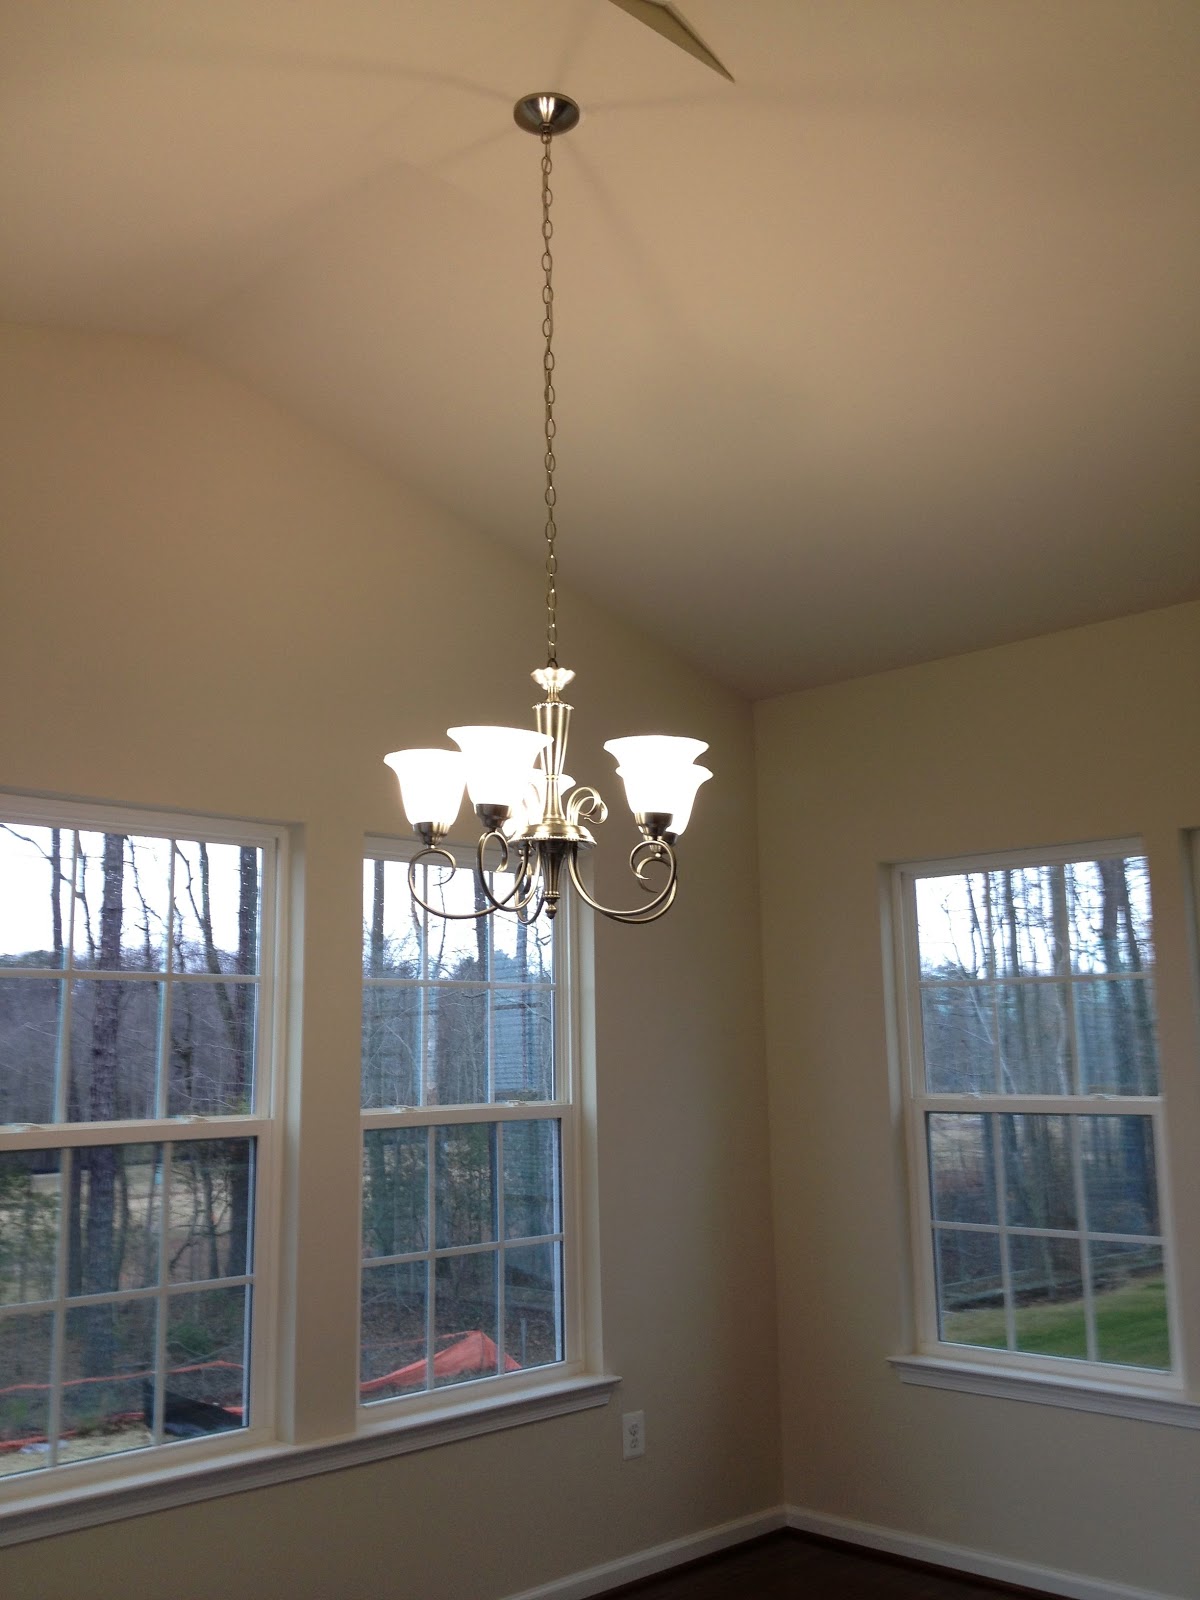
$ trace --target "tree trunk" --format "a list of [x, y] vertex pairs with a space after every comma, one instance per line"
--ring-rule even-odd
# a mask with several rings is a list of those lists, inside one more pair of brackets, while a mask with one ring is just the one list
[[[116, 1250], [115, 1212], [117, 1152], [113, 1146], [94, 1146], [78, 1152], [78, 1162], [88, 1172], [88, 1199], [82, 1277], [83, 1292], [98, 1292], [117, 1287], [120, 1265]], [[122, 984], [116, 979], [98, 982], [93, 1021], [88, 1116], [90, 1122], [116, 1120], [118, 1109], [118, 1049]], [[100, 927], [99, 963], [101, 970], [111, 972], [120, 968], [123, 910], [124, 836], [105, 834], [103, 854], [103, 881]], [[89, 1312], [84, 1357], [86, 1375], [102, 1375], [111, 1371], [115, 1353], [113, 1323], [108, 1307]]]
[[[374, 1133], [366, 1139], [365, 1150], [369, 1171], [369, 1226], [375, 1249], [381, 1254], [391, 1253], [393, 1246], [390, 1222], [393, 1208], [391, 1190], [398, 1177], [398, 1171], [389, 1183], [383, 1133]], [[373, 892], [369, 944], [369, 971], [375, 975], [381, 975], [384, 967], [385, 943], [384, 901], [385, 889], [385, 862], [378, 858], [373, 864]], [[374, 1078], [364, 1103], [378, 1104], [384, 1102], [384, 1071], [381, 1058], [379, 1017], [376, 1005], [372, 1004], [368, 1022], [369, 1032], [366, 1044], [366, 1060]], [[375, 987], [367, 991], [373, 1003], [382, 997], [382, 991]]]
[[[1110, 859], [1099, 862], [1102, 890], [1101, 945], [1106, 971], [1115, 974], [1140, 970], [1140, 960], [1135, 946], [1124, 860]], [[1115, 1046], [1118, 1093], [1136, 1093], [1144, 1091], [1140, 1079], [1133, 991], [1145, 1012], [1144, 980], [1112, 979], [1104, 984], [1107, 1016]], [[1150, 1183], [1144, 1121], [1139, 1118], [1122, 1118], [1118, 1124], [1121, 1134], [1123, 1191], [1131, 1209], [1130, 1216], [1138, 1211]], [[1128, 938], [1128, 958], [1122, 948], [1119, 930], [1124, 917]]]

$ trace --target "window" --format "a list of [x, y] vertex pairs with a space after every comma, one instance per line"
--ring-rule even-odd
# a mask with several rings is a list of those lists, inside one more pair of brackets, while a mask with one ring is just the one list
[[269, 1107], [277, 836], [269, 830], [7, 801], [0, 812], [0, 1483], [26, 1476], [79, 1482], [155, 1455], [204, 1452], [211, 1437], [260, 1433], [268, 1422], [264, 1250], [257, 1219], [273, 1162]]
[[[577, 1365], [570, 1219], [575, 1147], [569, 1039], [566, 915], [527, 927], [511, 914], [471, 918], [477, 907], [472, 872], [417, 867], [420, 897], [465, 917], [450, 921], [424, 912], [410, 894], [403, 849], [374, 840], [364, 871], [362, 1086], [363, 1180], [360, 1399], [365, 1406], [404, 1398], [407, 1404], [454, 1384], [517, 1381], [532, 1370]], [[501, 898], [512, 886], [496, 872], [492, 891]]]
[[[315, 1278], [313, 1240], [277, 1239], [285, 1143], [304, 1094], [299, 1052], [280, 1073], [286, 830], [255, 825], [0, 797], [0, 1543], [384, 1457], [463, 1436], [605, 1404], [616, 1381], [585, 1360], [576, 1220], [579, 1129], [573, 1087], [572, 919], [525, 928], [512, 917], [445, 922], [414, 907], [401, 847], [374, 845], [365, 873], [361, 1130], [355, 1130], [354, 1080], [338, 1082], [344, 1110], [329, 1210], [341, 1249], [355, 1246], [356, 1205], [361, 1201], [361, 1287], [322, 1307], [332, 1359], [282, 1402], [284, 1415], [311, 1404], [333, 1421], [326, 1436], [279, 1437], [275, 1337], [313, 1338], [297, 1287]], [[475, 907], [472, 876], [421, 872], [422, 893], [461, 911]], [[286, 1145], [300, 1187], [311, 1183], [302, 1142]], [[353, 1327], [361, 1316], [360, 1406], [355, 1407]], [[347, 910], [360, 892], [354, 865], [340, 888]]]
[[1151, 894], [1147, 864], [1134, 843], [1107, 847], [910, 867], [897, 873], [897, 910], [909, 1075], [909, 1139], [922, 1349], [1054, 1371], [1065, 1360], [1159, 1378], [1173, 1371], [1167, 1238], [1161, 1187], [1162, 1113], [1156, 1034]]

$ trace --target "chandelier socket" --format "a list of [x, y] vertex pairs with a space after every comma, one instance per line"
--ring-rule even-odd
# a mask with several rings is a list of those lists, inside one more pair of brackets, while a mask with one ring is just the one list
[[476, 813], [486, 829], [490, 832], [501, 832], [504, 823], [508, 821], [512, 813], [512, 808], [504, 805], [483, 803], [475, 806]]

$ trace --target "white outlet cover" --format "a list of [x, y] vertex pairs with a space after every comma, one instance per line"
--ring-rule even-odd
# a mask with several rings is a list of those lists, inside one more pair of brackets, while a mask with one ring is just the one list
[[623, 1459], [627, 1460], [643, 1456], [645, 1452], [645, 1425], [644, 1412], [640, 1410], [623, 1414], [622, 1419]]

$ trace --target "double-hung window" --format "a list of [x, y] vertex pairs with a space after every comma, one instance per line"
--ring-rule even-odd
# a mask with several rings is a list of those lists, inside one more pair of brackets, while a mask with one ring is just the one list
[[260, 1220], [268, 1210], [274, 1155], [269, 1114], [278, 836], [266, 828], [4, 800], [0, 804], [0, 1484], [66, 1487], [143, 1468], [147, 1457], [196, 1458], [269, 1427], [268, 1273]]
[[1107, 846], [914, 866], [897, 871], [897, 925], [908, 1066], [907, 1102], [920, 1346], [925, 1352], [1053, 1371], [1067, 1361], [1150, 1382], [1172, 1374], [1170, 1253], [1162, 1187], [1162, 1102], [1156, 1036], [1151, 894], [1147, 864], [1135, 841]]
[[[555, 1378], [579, 1369], [573, 1213], [576, 1125], [571, 1073], [567, 914], [526, 927], [512, 914], [474, 917], [480, 908], [471, 871], [415, 867], [419, 896], [458, 915], [448, 920], [423, 910], [410, 893], [405, 847], [378, 839], [368, 844], [363, 899], [361, 1403], [403, 1401], [402, 1410], [428, 1406], [433, 1392], [464, 1383], [501, 1390], [529, 1384], [533, 1369]], [[499, 871], [491, 882], [500, 899], [512, 885]]]

